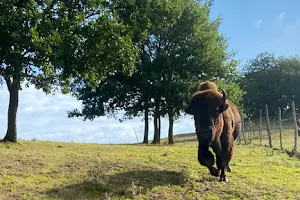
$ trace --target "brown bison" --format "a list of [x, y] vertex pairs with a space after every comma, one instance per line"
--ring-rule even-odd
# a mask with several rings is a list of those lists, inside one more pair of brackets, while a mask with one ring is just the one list
[[[205, 89], [199, 91], [194, 94], [189, 104], [185, 110], [186, 113], [194, 116], [196, 132], [199, 144], [198, 149], [198, 160], [200, 164], [206, 166], [209, 170], [211, 175], [218, 177], [220, 175], [220, 181], [226, 181], [225, 168], [229, 172], [231, 172], [229, 165], [233, 152], [233, 144], [235, 140], [239, 135], [241, 131], [241, 124], [242, 126], [241, 117], [238, 108], [228, 99], [225, 91], [221, 89], [222, 93], [220, 93], [215, 89]], [[215, 162], [214, 156], [211, 151], [208, 150], [210, 146], [216, 154], [216, 159], [217, 169], [213, 166]]]
[[215, 83], [208, 80], [207, 81], [200, 83], [198, 87], [198, 91], [207, 90], [209, 89], [217, 91], [218, 89], [216, 84]]

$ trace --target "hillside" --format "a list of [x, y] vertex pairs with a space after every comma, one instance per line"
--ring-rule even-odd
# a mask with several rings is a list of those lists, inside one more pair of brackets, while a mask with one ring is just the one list
[[195, 135], [188, 134], [175, 136], [176, 144], [172, 146], [164, 145], [106, 145], [50, 142], [32, 141], [21, 141], [17, 144], [0, 144], [0, 183], [0, 199], [100, 199], [134, 199], [261, 199], [300, 199], [300, 182], [296, 179], [300, 174], [300, 160], [289, 156], [283, 152], [253, 145], [252, 146], [236, 145], [234, 157], [231, 164], [233, 172], [228, 174], [229, 183], [218, 182], [218, 178], [210, 176], [207, 169], [199, 165], [197, 158], [197, 142], [195, 142]]

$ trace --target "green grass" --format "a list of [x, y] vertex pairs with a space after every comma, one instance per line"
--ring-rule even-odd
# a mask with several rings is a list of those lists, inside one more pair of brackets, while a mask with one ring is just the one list
[[300, 174], [300, 160], [294, 157], [289, 157], [284, 151], [274, 150], [256, 145], [236, 145], [233, 159], [231, 163], [232, 173], [228, 173], [229, 183], [218, 182], [218, 178], [210, 176], [207, 169], [199, 164], [197, 160], [197, 143], [193, 134], [175, 136], [176, 144], [172, 146], [164, 145], [164, 139], [161, 145], [106, 145], [50, 142], [32, 141], [21, 141], [17, 144], [0, 144], [0, 199], [70, 199], [74, 200], [85, 199], [220, 199], [300, 199], [300, 182], [297, 178]]
[[[295, 138], [294, 131], [293, 129], [287, 129], [282, 131], [282, 146], [284, 150], [288, 150], [291, 151], [294, 147], [294, 142]], [[279, 131], [273, 132], [275, 131], [271, 132], [272, 146], [274, 148], [280, 149], [280, 136]], [[265, 146], [269, 146], [268, 134], [267, 133], [265, 130], [263, 130], [262, 135], [262, 140], [261, 145]], [[255, 133], [255, 139], [251, 142], [254, 144], [260, 145], [259, 134], [257, 130]], [[298, 150], [300, 150], [300, 140], [298, 136], [299, 143], [298, 141]], [[247, 132], [247, 137], [249, 136], [249, 132]], [[249, 141], [250, 140], [246, 141], [249, 142]], [[244, 142], [243, 140], [242, 142]]]

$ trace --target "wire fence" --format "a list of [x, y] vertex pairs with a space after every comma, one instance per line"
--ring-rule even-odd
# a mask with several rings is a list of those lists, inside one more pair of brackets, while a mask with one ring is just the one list
[[290, 113], [281, 114], [281, 108], [278, 108], [278, 111], [276, 115], [270, 116], [268, 114], [268, 106], [266, 105], [260, 112], [260, 116], [258, 119], [254, 119], [248, 118], [244, 119], [243, 124], [242, 133], [239, 139], [239, 143], [243, 142], [247, 145], [248, 144], [254, 144], [266, 146], [275, 149], [285, 150], [291, 153], [299, 155], [298, 140], [299, 135], [300, 137], [300, 113], [295, 113], [295, 105], [292, 101], [292, 108]]

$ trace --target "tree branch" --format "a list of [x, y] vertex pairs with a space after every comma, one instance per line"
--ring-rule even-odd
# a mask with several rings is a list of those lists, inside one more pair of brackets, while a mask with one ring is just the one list
[[22, 57], [25, 57], [26, 54], [30, 53], [30, 50], [25, 51], [22, 55]]

